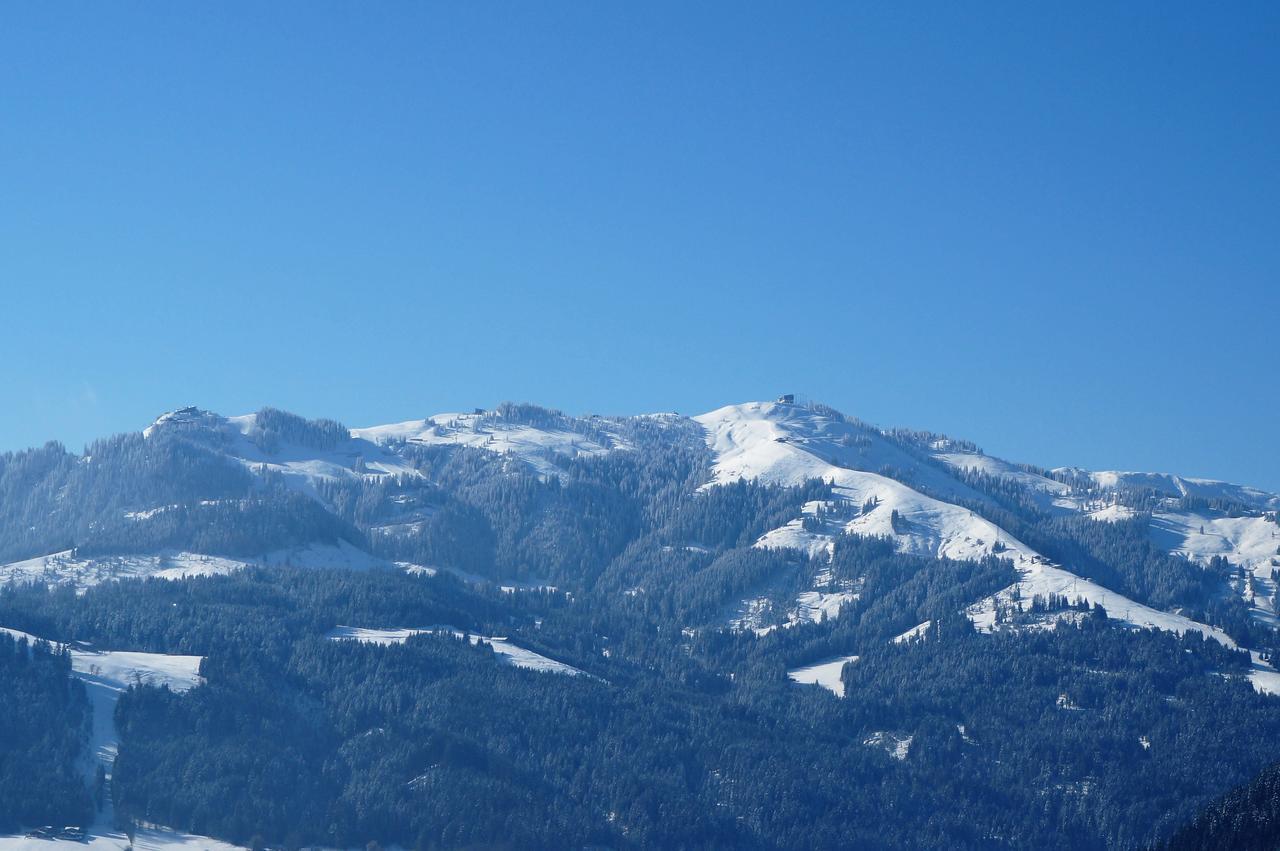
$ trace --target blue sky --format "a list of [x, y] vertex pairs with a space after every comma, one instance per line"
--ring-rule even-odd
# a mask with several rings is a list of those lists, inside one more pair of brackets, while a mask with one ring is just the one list
[[0, 40], [0, 276], [6, 310], [0, 342], [0, 449], [60, 440], [77, 449], [92, 437], [141, 427], [162, 411], [189, 403], [236, 414], [268, 404], [364, 426], [514, 398], [581, 412], [697, 411], [795, 390], [878, 424], [926, 427], [973, 439], [990, 451], [1039, 464], [1170, 470], [1279, 488], [1280, 327], [1280, 5], [1260, 4], [919, 4], [311, 3], [27, 4], [6, 8]]

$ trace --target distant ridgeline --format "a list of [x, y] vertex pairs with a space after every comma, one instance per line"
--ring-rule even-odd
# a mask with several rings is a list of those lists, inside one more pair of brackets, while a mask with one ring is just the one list
[[1275, 846], [1272, 768], [1249, 787], [1227, 794], [1280, 759], [1277, 580], [1280, 575], [1280, 497], [1250, 488], [1171, 475], [1051, 470], [1006, 462], [942, 434], [874, 427], [819, 404], [785, 397], [696, 416], [577, 417], [521, 404], [358, 429], [270, 409], [232, 418], [189, 407], [164, 415], [142, 432], [100, 440], [78, 456], [57, 445], [0, 456], [0, 626], [84, 647], [204, 659], [186, 691], [135, 680], [111, 716], [119, 749], [108, 780], [86, 771], [92, 710], [65, 652], [0, 637], [0, 833], [83, 823], [97, 840], [157, 826], [249, 847], [761, 848], [1178, 848]]

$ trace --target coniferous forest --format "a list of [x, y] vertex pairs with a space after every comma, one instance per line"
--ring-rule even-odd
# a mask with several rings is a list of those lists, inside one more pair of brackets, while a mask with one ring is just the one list
[[[0, 588], [0, 625], [65, 645], [202, 657], [199, 686], [184, 692], [136, 681], [120, 697], [113, 720], [120, 740], [108, 794], [117, 826], [158, 825], [247, 847], [560, 848], [1082, 848], [1217, 847], [1271, 835], [1270, 774], [1241, 787], [1280, 759], [1280, 700], [1254, 689], [1250, 654], [1199, 634], [1135, 628], [1098, 605], [1055, 594], [997, 608], [992, 628], [977, 629], [971, 606], [1019, 581], [999, 546], [975, 560], [909, 553], [892, 535], [835, 535], [828, 550], [753, 546], [780, 526], [818, 534], [841, 508], [829, 479], [785, 485], [743, 479], [707, 488], [713, 456], [689, 421], [578, 421], [528, 406], [510, 406], [494, 423], [561, 428], [581, 440], [626, 442], [627, 450], [518, 462], [510, 455], [464, 446], [396, 445], [416, 475], [327, 477], [304, 489], [264, 465], [231, 463], [226, 433], [164, 432], [99, 441], [81, 459], [56, 446], [0, 457], [0, 541], [11, 560], [66, 549], [67, 559], [122, 558], [133, 551], [210, 553], [243, 561], [226, 574], [117, 579], [88, 585], [12, 580]], [[1275, 635], [1244, 608], [1231, 570], [1198, 565], [1156, 548], [1137, 515], [1115, 524], [1051, 515], [1034, 499], [998, 480], [962, 475], [968, 509], [1103, 585], [1160, 610], [1189, 612], [1268, 655]], [[85, 760], [91, 711], [64, 649], [0, 637], [0, 831], [93, 822], [98, 810]], [[254, 441], [262, 453], [333, 452], [344, 430], [270, 411]], [[937, 436], [890, 434], [904, 466], [891, 472], [925, 492], [940, 487], [920, 449]], [[357, 550], [380, 562], [356, 568], [257, 557], [295, 547]], [[787, 673], [834, 658], [851, 658], [834, 689], [796, 683]], [[842, 594], [832, 611], [786, 621], [788, 606], [816, 588]], [[387, 644], [338, 639], [339, 628], [421, 631]], [[561, 666], [550, 672], [511, 664], [510, 646]], [[744, 599], [772, 621], [742, 622]], [[894, 532], [918, 522], [894, 513]]]
[[0, 833], [16, 831], [21, 825], [85, 823], [91, 810], [91, 798], [80, 768], [89, 734], [90, 710], [82, 684], [70, 677], [71, 668], [68, 656], [44, 642], [33, 642], [0, 631]]

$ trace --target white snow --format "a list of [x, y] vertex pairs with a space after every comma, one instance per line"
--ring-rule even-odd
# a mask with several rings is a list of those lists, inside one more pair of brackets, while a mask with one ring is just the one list
[[[1033, 596], [1053, 594], [1104, 606], [1109, 617], [1134, 625], [1182, 633], [1192, 629], [1233, 648], [1237, 645], [1219, 629], [1143, 605], [1061, 568], [995, 525], [965, 508], [925, 495], [892, 478], [842, 465], [892, 467], [897, 473], [928, 484], [931, 491], [983, 498], [941, 471], [920, 464], [872, 430], [802, 406], [760, 402], [726, 407], [694, 418], [706, 429], [708, 444], [716, 455], [711, 486], [746, 479], [794, 487], [816, 477], [833, 484], [833, 500], [821, 506], [828, 514], [821, 530], [812, 533], [803, 528], [804, 516], [817, 517], [818, 502], [807, 504], [801, 517], [761, 537], [756, 546], [795, 548], [817, 556], [838, 533], [890, 537], [902, 552], [941, 558], [978, 559], [991, 554], [1012, 561], [1020, 579], [1008, 588], [970, 607], [968, 614], [980, 630], [995, 627], [997, 606], [1029, 609]], [[1211, 518], [1187, 515], [1174, 518], [1163, 514], [1168, 532], [1186, 555], [1205, 561], [1214, 554], [1233, 555], [1254, 570], [1251, 585], [1262, 597], [1271, 594], [1269, 549], [1280, 543], [1280, 527], [1262, 518]], [[1071, 496], [1069, 486], [978, 453], [938, 452], [935, 456], [956, 468], [972, 468], [1018, 480], [1044, 493], [1049, 503], [1061, 510], [1105, 510], [1105, 503], [1087, 504]], [[1177, 494], [1209, 497], [1231, 495], [1267, 506], [1280, 498], [1225, 483], [1153, 475], [1140, 478], [1148, 487], [1163, 487]], [[1101, 488], [1136, 484], [1138, 474], [1091, 474]], [[1270, 668], [1257, 660], [1252, 681], [1261, 689], [1272, 685]], [[929, 628], [926, 622], [894, 640], [900, 642], [916, 637]], [[1203, 519], [1206, 534], [1198, 534]]]
[[855, 655], [838, 657], [788, 671], [788, 677], [793, 681], [799, 684], [815, 684], [830, 691], [838, 697], [845, 697], [845, 689], [841, 677], [845, 664], [858, 661], [859, 656]]
[[933, 624], [933, 620], [927, 620], [892, 639], [892, 643], [898, 644], [911, 642], [923, 638], [927, 633]]
[[491, 414], [444, 413], [424, 419], [351, 430], [353, 437], [380, 445], [402, 441], [420, 445], [445, 445], [464, 446], [512, 456], [526, 462], [542, 475], [554, 475], [557, 469], [549, 458], [556, 455], [568, 458], [603, 454], [622, 446], [610, 430], [610, 420], [597, 418], [592, 421], [602, 432], [611, 435], [606, 444], [573, 430], [558, 428], [539, 428], [516, 422], [506, 422]]
[[[805, 532], [802, 517], [764, 535], [756, 545], [799, 549], [816, 555], [840, 532], [893, 538], [901, 552], [951, 559], [978, 559], [1004, 547], [1006, 557], [1035, 554], [995, 525], [965, 508], [925, 495], [890, 477], [833, 463], [829, 459], [879, 468], [889, 466], [905, 471], [934, 490], [983, 501], [983, 497], [944, 473], [916, 460], [885, 439], [860, 427], [798, 406], [769, 403], [751, 403], [723, 408], [694, 418], [708, 431], [708, 443], [716, 455], [711, 486], [746, 479], [792, 487], [816, 478], [833, 483], [834, 499], [823, 506], [830, 513], [820, 532]], [[816, 515], [818, 503], [805, 505], [805, 514]], [[867, 441], [866, 445], [845, 446], [844, 439]]]
[[1118, 522], [1131, 519], [1138, 514], [1135, 510], [1120, 503], [1113, 503], [1088, 511], [1089, 516], [1093, 519], [1100, 522]]
[[[1221, 629], [1195, 621], [1178, 614], [1159, 611], [1056, 567], [1043, 564], [1022, 568], [1020, 582], [969, 607], [967, 614], [978, 629], [989, 630], [996, 628], [996, 605], [1023, 610], [1030, 608], [1033, 596], [1053, 594], [1066, 597], [1072, 603], [1083, 601], [1104, 606], [1109, 617], [1139, 628], [1153, 628], [1181, 635], [1187, 632], [1196, 632], [1231, 649], [1239, 649], [1239, 645]], [[1280, 672], [1264, 661], [1256, 651], [1250, 650], [1251, 667], [1248, 678], [1259, 693], [1280, 694]]]
[[81, 591], [106, 581], [152, 577], [176, 579], [188, 576], [225, 574], [244, 568], [246, 561], [183, 551], [165, 551], [155, 554], [131, 554], [100, 556], [79, 556], [68, 550], [0, 566], [0, 585], [11, 581], [20, 583], [41, 582], [51, 587], [70, 585]]
[[1247, 575], [1245, 583], [1237, 587], [1238, 592], [1252, 605], [1254, 616], [1270, 626], [1280, 626], [1275, 607], [1276, 584], [1271, 577], [1272, 570], [1280, 570], [1280, 526], [1265, 517], [1230, 517], [1204, 512], [1156, 512], [1151, 519], [1151, 537], [1156, 544], [1174, 554], [1183, 556], [1198, 564], [1207, 565], [1213, 557], [1221, 557], [1234, 566], [1243, 568]]
[[797, 598], [797, 608], [794, 615], [801, 621], [805, 620], [816, 623], [820, 622], [824, 619], [831, 620], [838, 617], [841, 606], [858, 599], [858, 593], [850, 591], [838, 591], [834, 592], [818, 591], [807, 591], [799, 594]]
[[[74, 674], [84, 682], [93, 713], [89, 750], [92, 758], [85, 765], [85, 780], [92, 785], [98, 765], [103, 766], [109, 779], [118, 748], [118, 735], [114, 721], [115, 706], [121, 693], [134, 684], [165, 686], [176, 692], [185, 692], [202, 683], [198, 672], [202, 657], [169, 655], [128, 651], [94, 651], [71, 645], [69, 649]], [[52, 844], [66, 848], [87, 846], [102, 851], [130, 848], [129, 838], [114, 828], [113, 809], [109, 795], [94, 823], [85, 827], [89, 835], [85, 843], [56, 840], [27, 839], [23, 836], [0, 837], [0, 851], [42, 851]], [[137, 831], [133, 848], [157, 851], [237, 851], [236, 846], [203, 837], [192, 836], [160, 828], [150, 828]], [[9, 629], [0, 630], [14, 636], [37, 640], [35, 636]]]
[[563, 674], [571, 676], [586, 675], [583, 671], [513, 644], [504, 638], [496, 637], [485, 638], [473, 636], [472, 643], [485, 643], [491, 646], [494, 652], [506, 658], [509, 663], [517, 667], [544, 672]]
[[0, 585], [12, 581], [20, 583], [38, 582], [53, 587], [70, 585], [80, 592], [103, 582], [130, 579], [156, 578], [174, 580], [197, 576], [226, 575], [252, 565], [285, 566], [304, 568], [340, 568], [356, 570], [400, 567], [399, 563], [388, 562], [371, 555], [341, 539], [337, 544], [319, 544], [276, 550], [254, 558], [236, 558], [168, 549], [155, 554], [81, 555], [69, 550], [0, 565]]
[[820, 623], [823, 619], [832, 620], [839, 616], [841, 606], [858, 599], [859, 593], [852, 591], [812, 590], [798, 593], [793, 605], [785, 611], [783, 620], [779, 623], [768, 623], [774, 619], [774, 602], [767, 597], [759, 597], [743, 600], [728, 623], [733, 629], [754, 631], [758, 636], [766, 635], [777, 627], [790, 628], [805, 623]]
[[[977, 500], [984, 498], [939, 470], [924, 464], [870, 429], [798, 406], [773, 403], [751, 403], [723, 408], [694, 418], [706, 429], [708, 444], [716, 455], [710, 487], [745, 479], [792, 487], [817, 478], [833, 484], [832, 500], [807, 502], [798, 518], [761, 536], [755, 546], [798, 549], [814, 557], [829, 553], [836, 536], [842, 533], [892, 538], [901, 552], [938, 558], [977, 559], [993, 554], [1028, 563], [1039, 555], [993, 524], [970, 510], [920, 493], [893, 478], [843, 465], [891, 467], [928, 483], [931, 489]], [[814, 613], [838, 614], [839, 605], [855, 596], [842, 588], [833, 596], [825, 596], [829, 590], [816, 585], [788, 614], [787, 623], [815, 619]], [[760, 630], [768, 607], [750, 600], [735, 623]], [[818, 529], [805, 530], [806, 520]]]
[[200, 684], [199, 667], [203, 657], [124, 651], [99, 651], [78, 649], [72, 645], [70, 652], [73, 671], [88, 684], [98, 685], [116, 692], [122, 692], [132, 685], [164, 686], [175, 692], [185, 692]]
[[1122, 471], [1105, 471], [1091, 472], [1073, 468], [1060, 468], [1059, 472], [1064, 472], [1086, 477], [1092, 480], [1097, 487], [1105, 491], [1150, 491], [1162, 496], [1173, 498], [1191, 497], [1208, 500], [1226, 500], [1238, 503], [1259, 511], [1268, 511], [1280, 509], [1280, 495], [1268, 493], [1255, 488], [1214, 480], [1184, 477], [1172, 474]]
[[141, 828], [136, 831], [132, 846], [126, 834], [105, 828], [92, 828], [86, 841], [28, 839], [21, 835], [9, 836], [0, 836], [0, 851], [74, 851], [81, 848], [90, 851], [127, 851], [131, 848], [135, 851], [244, 851], [241, 847], [207, 837], [195, 836], [162, 828]]
[[958, 471], [969, 470], [978, 472], [992, 477], [1013, 481], [1022, 486], [1042, 510], [1057, 514], [1079, 510], [1079, 503], [1072, 494], [1071, 486], [1052, 478], [1028, 470], [1007, 461], [975, 451], [948, 451], [935, 451], [932, 456]]
[[1255, 651], [1250, 651], [1251, 667], [1248, 677], [1255, 690], [1261, 693], [1273, 695], [1280, 695], [1280, 671], [1278, 671], [1262, 660], [1260, 655]]
[[884, 750], [893, 758], [899, 761], [903, 761], [907, 758], [914, 736], [882, 731], [874, 733], [862, 742], [866, 746], [880, 748]]
[[[469, 638], [472, 645], [487, 644], [504, 663], [525, 669], [571, 676], [588, 675], [579, 669], [541, 655], [512, 643], [503, 637], [490, 637], [471, 634]], [[351, 640], [387, 646], [395, 644], [402, 644], [415, 635], [445, 633], [460, 637], [465, 633], [450, 627], [435, 626], [416, 629], [396, 628], [370, 628], [339, 626], [329, 632], [327, 636], [331, 641]]]
[[441, 627], [432, 627], [420, 629], [394, 628], [367, 628], [344, 626], [337, 626], [325, 636], [332, 641], [350, 640], [383, 646], [402, 644], [412, 637], [425, 634], [433, 634], [447, 628]]
[[320, 481], [348, 478], [377, 478], [387, 476], [418, 477], [416, 469], [403, 458], [372, 442], [353, 435], [330, 449], [320, 449], [282, 441], [269, 452], [263, 450], [255, 441], [262, 433], [257, 414], [225, 417], [218, 414], [193, 408], [187, 408], [162, 415], [142, 433], [149, 439], [161, 431], [176, 431], [225, 455], [257, 475], [276, 474], [289, 486], [318, 499], [317, 485]]
[[[1217, 555], [1253, 575], [1248, 584], [1237, 589], [1254, 607], [1254, 616], [1269, 626], [1280, 626], [1273, 600], [1277, 589], [1270, 577], [1272, 568], [1280, 568], [1280, 526], [1263, 515], [1280, 509], [1280, 495], [1226, 482], [1158, 473], [1108, 471], [1092, 472], [1076, 468], [1060, 468], [1054, 472], [1085, 483], [1086, 491], [1076, 491], [1068, 484], [1027, 471], [999, 459], [975, 453], [940, 453], [935, 456], [958, 469], [976, 469], [1023, 485], [1033, 495], [1042, 494], [1041, 506], [1055, 513], [1079, 512], [1104, 523], [1136, 518], [1139, 512], [1123, 502], [1124, 494], [1154, 494], [1164, 504], [1151, 515], [1150, 533], [1153, 544], [1204, 566]], [[1177, 502], [1185, 498], [1231, 501], [1254, 512], [1253, 516], [1230, 517], [1210, 510], [1183, 510]]]

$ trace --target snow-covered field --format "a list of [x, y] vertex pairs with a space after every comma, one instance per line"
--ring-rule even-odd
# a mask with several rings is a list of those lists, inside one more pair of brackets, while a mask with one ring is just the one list
[[196, 836], [159, 828], [144, 828], [136, 831], [132, 845], [126, 834], [108, 830], [93, 830], [85, 841], [31, 839], [23, 836], [0, 836], [0, 851], [71, 851], [75, 849], [88, 849], [92, 851], [124, 851], [131, 848], [135, 851], [245, 851], [237, 846], [207, 837]]
[[838, 697], [844, 697], [845, 689], [841, 677], [842, 671], [847, 663], [856, 662], [859, 657], [855, 655], [838, 657], [788, 671], [788, 677], [793, 681], [799, 684], [816, 684], [832, 692]]
[[224, 574], [243, 568], [247, 562], [228, 558], [178, 551], [147, 555], [137, 554], [102, 556], [79, 556], [68, 550], [0, 566], [0, 585], [11, 581], [20, 583], [39, 582], [52, 586], [72, 585], [80, 590], [108, 581], [153, 577], [176, 579], [192, 576]]
[[[514, 644], [502, 637], [477, 636], [473, 634], [468, 637], [473, 646], [482, 643], [489, 646], [503, 663], [526, 669], [572, 676], [587, 675], [581, 670]], [[329, 632], [326, 637], [334, 641], [350, 640], [387, 646], [395, 644], [402, 644], [415, 635], [448, 633], [460, 638], [464, 633], [450, 627], [436, 626], [417, 629], [389, 628], [384, 629], [339, 626]]]
[[621, 447], [620, 441], [608, 431], [609, 420], [596, 421], [601, 432], [611, 435], [605, 443], [569, 429], [539, 428], [516, 422], [507, 423], [490, 414], [444, 413], [425, 419], [351, 430], [353, 437], [381, 445], [401, 441], [421, 445], [448, 445], [465, 446], [511, 456], [526, 462], [542, 475], [553, 475], [557, 469], [550, 459], [554, 456], [570, 458], [602, 454]]
[[[85, 765], [86, 781], [91, 784], [99, 764], [105, 769], [109, 779], [118, 748], [118, 735], [114, 721], [115, 706], [121, 693], [134, 684], [163, 685], [178, 693], [186, 691], [200, 684], [199, 667], [203, 657], [120, 651], [93, 651], [71, 646], [69, 650], [74, 674], [84, 682], [93, 711], [93, 723], [89, 746], [90, 758]], [[21, 836], [0, 836], [0, 851], [39, 851], [53, 846], [70, 848], [87, 846], [102, 851], [130, 848], [129, 837], [113, 828], [113, 812], [109, 796], [93, 825], [85, 826], [89, 835], [86, 842], [32, 839]], [[137, 831], [132, 847], [157, 851], [236, 851], [236, 846], [203, 837], [192, 836], [159, 828], [150, 828]], [[15, 630], [3, 629], [6, 633], [35, 642], [39, 638]]]
[[344, 541], [333, 545], [319, 544], [273, 551], [252, 559], [244, 559], [180, 551], [166, 551], [155, 554], [134, 554], [87, 556], [68, 550], [0, 566], [0, 586], [11, 581], [20, 583], [39, 582], [52, 587], [69, 585], [81, 592], [92, 586], [111, 581], [152, 578], [175, 580], [196, 576], [226, 575], [252, 565], [363, 570], [376, 568], [407, 569], [416, 566], [382, 560]]

